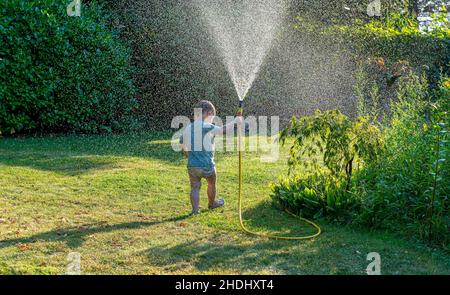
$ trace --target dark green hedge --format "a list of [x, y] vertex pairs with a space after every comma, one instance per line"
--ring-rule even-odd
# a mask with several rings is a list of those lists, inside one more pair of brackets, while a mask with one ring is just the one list
[[92, 1], [88, 6], [83, 2], [81, 17], [68, 17], [66, 7], [72, 1], [44, 0], [2, 0], [0, 5], [0, 131], [4, 134], [38, 132], [72, 132], [91, 133], [110, 132], [135, 127], [137, 123], [132, 114], [137, 107], [128, 50], [117, 37], [117, 33], [110, 29], [107, 24], [107, 16], [102, 8]]

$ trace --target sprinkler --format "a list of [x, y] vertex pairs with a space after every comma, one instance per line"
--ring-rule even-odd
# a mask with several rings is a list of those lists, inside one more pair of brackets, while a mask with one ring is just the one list
[[[287, 240], [303, 240], [315, 238], [321, 234], [321, 229], [318, 225], [311, 221], [296, 215], [285, 209], [286, 213], [299, 219], [309, 224], [313, 227], [317, 229], [317, 231], [315, 234], [306, 236], [281, 236], [270, 234], [257, 233], [246, 228], [243, 221], [242, 212], [243, 178], [243, 143], [242, 126], [239, 125], [237, 129], [238, 137], [238, 147], [239, 167], [239, 171], [238, 202], [238, 210], [240, 226], [244, 232], [254, 235], [272, 239]], [[244, 98], [239, 99], [239, 107], [238, 114], [242, 116], [244, 112]]]

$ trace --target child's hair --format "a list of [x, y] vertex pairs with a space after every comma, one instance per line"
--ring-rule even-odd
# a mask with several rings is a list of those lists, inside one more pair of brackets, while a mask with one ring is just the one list
[[215, 107], [211, 102], [206, 100], [203, 100], [198, 103], [197, 102], [196, 108], [201, 109], [202, 111], [202, 116], [211, 115], [215, 116], [216, 115], [216, 111]]

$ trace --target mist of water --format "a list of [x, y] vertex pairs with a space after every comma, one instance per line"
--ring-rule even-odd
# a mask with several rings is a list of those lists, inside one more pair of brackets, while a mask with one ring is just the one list
[[240, 100], [244, 100], [249, 90], [254, 82], [267, 55], [270, 50], [272, 43], [282, 22], [285, 11], [285, 2], [282, 0], [239, 0], [235, 1], [213, 0], [194, 0], [194, 4], [199, 10], [208, 26], [209, 30], [215, 41], [217, 49], [220, 53]]

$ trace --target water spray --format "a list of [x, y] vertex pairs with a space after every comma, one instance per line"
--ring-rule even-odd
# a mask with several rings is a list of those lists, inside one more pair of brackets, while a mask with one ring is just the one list
[[[283, 0], [244, 0], [240, 3], [217, 0], [195, 0], [194, 4], [198, 8], [208, 25], [210, 33], [214, 37], [217, 49], [222, 57], [225, 66], [235, 87], [239, 100], [239, 110], [238, 114], [242, 116], [244, 112], [244, 101], [261, 68], [263, 62], [271, 47], [286, 8]], [[302, 240], [317, 237], [321, 232], [320, 227], [308, 220], [288, 212], [289, 214], [297, 217], [316, 228], [318, 232], [313, 235], [298, 237], [279, 236], [254, 232], [246, 228], [242, 216], [243, 164], [243, 127], [240, 122], [238, 129], [239, 185], [238, 197], [239, 219], [241, 228], [247, 233], [268, 238], [291, 240]]]

